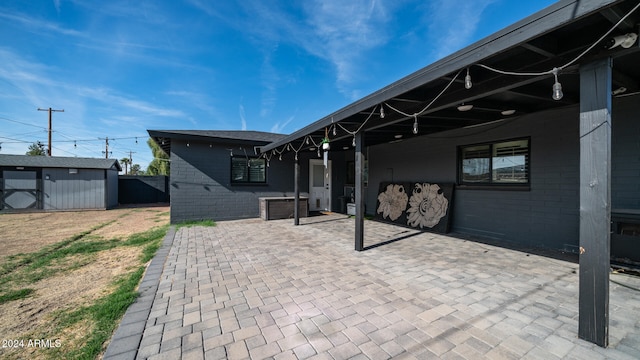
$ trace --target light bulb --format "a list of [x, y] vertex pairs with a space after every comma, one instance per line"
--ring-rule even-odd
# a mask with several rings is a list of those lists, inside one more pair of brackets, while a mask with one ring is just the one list
[[295, 159], [297, 162], [298, 158], [298, 153], [295, 153]]
[[282, 160], [282, 156], [280, 153], [279, 158], [280, 162]]
[[306, 137], [306, 144], [309, 145], [309, 137]]
[[334, 126], [333, 129], [333, 136], [336, 136], [337, 135], [336, 126]]
[[380, 111], [380, 118], [383, 119], [385, 118], [385, 115], [383, 106], [381, 106]]
[[270, 167], [270, 162], [268, 159], [267, 163], [267, 167]]
[[557, 101], [557, 100], [561, 100], [563, 98], [563, 94], [562, 87], [560, 83], [556, 81], [553, 86], [553, 93], [552, 98]]
[[413, 130], [413, 134], [418, 134], [418, 123], [417, 118], [416, 116], [413, 124], [413, 127], [412, 132]]
[[557, 68], [553, 68], [552, 72], [554, 76], [555, 80], [555, 82], [552, 88], [553, 90], [552, 98], [557, 101], [557, 100], [561, 100], [563, 97], [562, 87], [558, 80], [558, 73], [559, 69]]
[[321, 157], [320, 150], [319, 146], [317, 152], [317, 157]]
[[465, 87], [466, 89], [470, 89], [472, 88], [472, 84], [471, 77], [469, 73], [469, 68], [467, 68], [467, 73], [465, 77]]
[[356, 139], [354, 134], [352, 142], [352, 146], [355, 147], [356, 145]]

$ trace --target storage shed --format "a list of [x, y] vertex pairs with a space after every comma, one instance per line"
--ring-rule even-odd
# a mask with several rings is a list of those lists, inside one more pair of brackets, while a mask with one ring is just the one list
[[35, 156], [19, 155], [0, 155], [0, 212], [27, 210], [28, 209], [53, 210], [108, 209], [118, 205], [118, 172], [122, 169], [116, 159]]

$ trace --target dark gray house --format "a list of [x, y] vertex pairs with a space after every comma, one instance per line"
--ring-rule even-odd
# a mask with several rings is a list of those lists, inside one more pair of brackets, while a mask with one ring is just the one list
[[26, 209], [55, 210], [106, 209], [118, 206], [118, 172], [122, 169], [116, 159], [109, 159], [13, 155], [0, 155], [0, 211], [17, 211]]
[[284, 197], [293, 195], [293, 168], [291, 160], [284, 161], [260, 158], [260, 147], [272, 142], [282, 139], [285, 135], [253, 131], [209, 131], [187, 130], [149, 130], [150, 137], [170, 155], [171, 172], [169, 183], [171, 214], [171, 223], [177, 223], [190, 220], [212, 219], [223, 220], [259, 217], [259, 197]]

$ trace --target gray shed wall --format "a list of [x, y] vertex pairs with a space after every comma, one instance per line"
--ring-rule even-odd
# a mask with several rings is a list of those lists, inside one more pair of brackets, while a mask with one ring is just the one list
[[[399, 143], [374, 146], [369, 149], [370, 182], [365, 204], [370, 214], [375, 212], [378, 186], [381, 181], [408, 181], [457, 182], [457, 146], [524, 137], [530, 137], [530, 191], [510, 191], [455, 188], [452, 231], [482, 236], [526, 246], [576, 251], [578, 244], [579, 220], [579, 138], [578, 131], [579, 111], [577, 107], [523, 116], [509, 123], [500, 123], [409, 139]], [[640, 147], [640, 126], [637, 117], [638, 110], [637, 99], [632, 98], [614, 100], [613, 112], [612, 207], [640, 208], [640, 159], [637, 154]]]
[[171, 155], [170, 196], [171, 200], [171, 223], [177, 223], [189, 220], [199, 220], [203, 219], [224, 220], [259, 217], [259, 197], [274, 196], [292, 196], [294, 187], [294, 169], [292, 155], [280, 161], [275, 156], [270, 162], [270, 166], [267, 170], [267, 185], [241, 185], [231, 184], [230, 165], [230, 149], [232, 148], [235, 155], [245, 154], [239, 147], [244, 147], [248, 154], [253, 155], [253, 144], [241, 145], [190, 141], [188, 147], [186, 141], [172, 138]]
[[[45, 210], [88, 209], [103, 209], [107, 207], [106, 202], [105, 170], [101, 169], [78, 169], [78, 174], [70, 174], [68, 168], [45, 168], [42, 170], [43, 184], [43, 201]], [[45, 178], [49, 174], [49, 181]], [[117, 198], [117, 188], [116, 190], [116, 200]]]

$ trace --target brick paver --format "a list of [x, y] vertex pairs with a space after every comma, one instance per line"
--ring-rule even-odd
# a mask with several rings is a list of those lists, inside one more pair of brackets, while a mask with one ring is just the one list
[[182, 228], [167, 240], [143, 280], [145, 293], [125, 316], [105, 355], [105, 359], [224, 358], [327, 359], [437, 358], [454, 359], [640, 359], [640, 279], [612, 273], [610, 301], [610, 347], [603, 349], [577, 338], [578, 310], [578, 264], [430, 233], [420, 233], [405, 228], [369, 221], [365, 225], [365, 246], [401, 239], [363, 252], [354, 252], [353, 219], [336, 214], [301, 219], [301, 226], [293, 226], [292, 220], [263, 221], [258, 219], [221, 222], [215, 227]]

